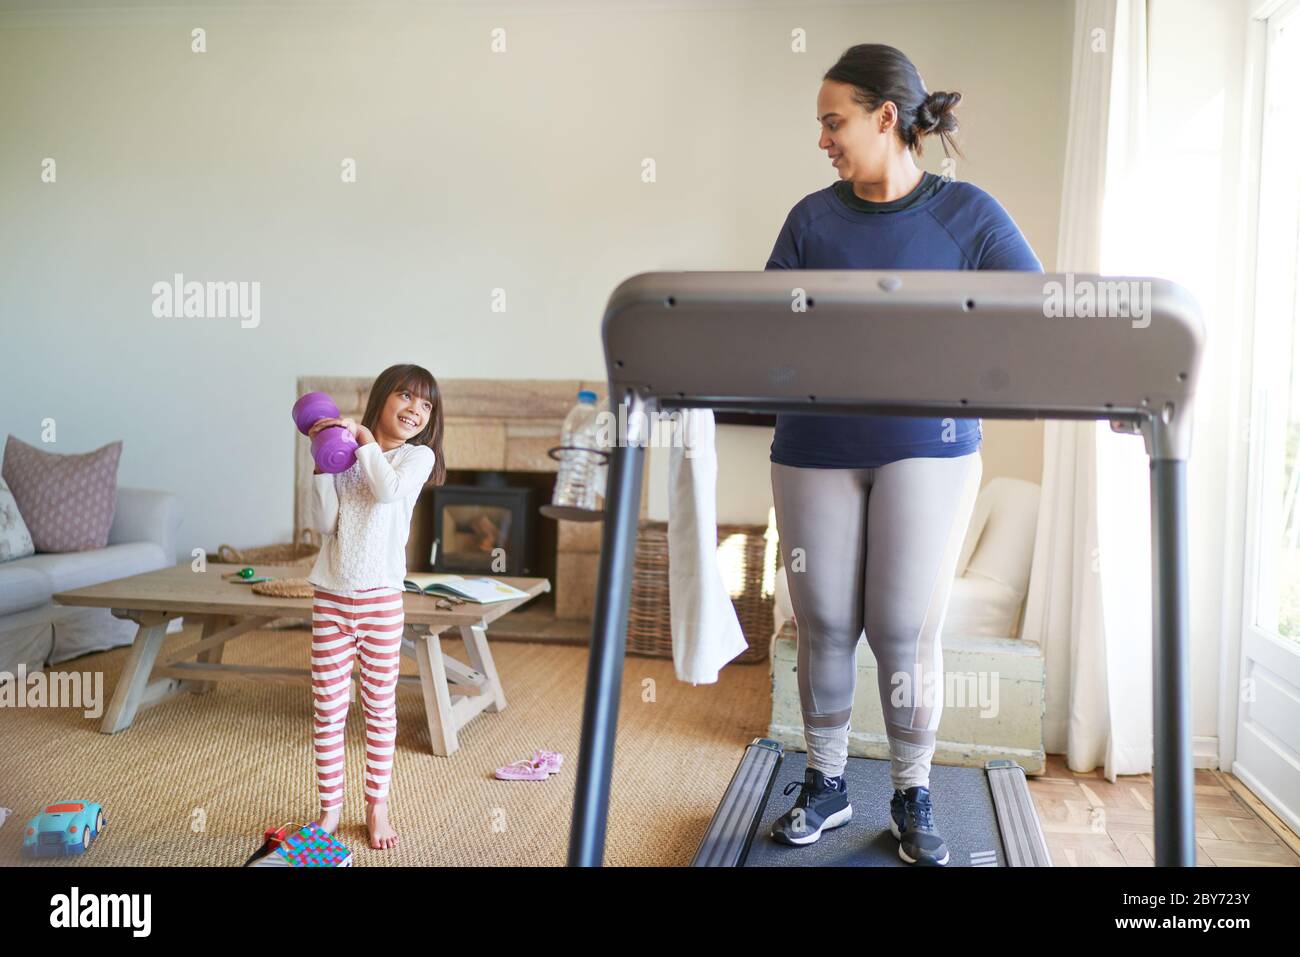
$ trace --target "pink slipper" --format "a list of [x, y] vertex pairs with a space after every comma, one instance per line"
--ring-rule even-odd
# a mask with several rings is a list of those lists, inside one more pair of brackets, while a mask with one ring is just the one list
[[550, 776], [545, 764], [538, 764], [526, 759], [522, 759], [507, 766], [498, 768], [494, 773], [495, 777], [502, 780], [545, 780]]
[[561, 753], [538, 749], [534, 751], [533, 762], [535, 766], [544, 766], [550, 774], [558, 773], [563, 763], [563, 756]]

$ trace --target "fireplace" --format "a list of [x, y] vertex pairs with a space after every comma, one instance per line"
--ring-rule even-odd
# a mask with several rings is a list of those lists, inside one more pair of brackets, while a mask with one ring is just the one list
[[505, 472], [485, 471], [476, 473], [474, 484], [446, 484], [432, 489], [432, 542], [430, 564], [435, 572], [533, 576], [538, 566], [536, 548], [534, 489], [527, 486], [510, 486]]

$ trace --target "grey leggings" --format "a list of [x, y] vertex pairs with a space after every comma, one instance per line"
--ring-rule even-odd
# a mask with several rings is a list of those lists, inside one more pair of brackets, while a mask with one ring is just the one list
[[846, 763], [849, 721], [856, 680], [855, 653], [864, 630], [878, 667], [878, 682], [891, 756], [891, 778], [895, 788], [926, 786], [943, 704], [941, 632], [957, 563], [980, 484], [983, 462], [978, 451], [963, 456], [906, 458], [874, 469], [804, 468], [771, 463], [772, 485], [780, 545], [798, 631], [798, 683], [810, 766], [831, 777], [842, 774]]

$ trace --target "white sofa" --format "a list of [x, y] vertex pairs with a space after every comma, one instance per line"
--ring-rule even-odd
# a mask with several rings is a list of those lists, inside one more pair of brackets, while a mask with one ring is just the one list
[[[88, 653], [133, 643], [137, 628], [135, 623], [113, 617], [110, 609], [64, 606], [51, 601], [54, 593], [92, 585], [169, 566], [176, 563], [177, 535], [182, 518], [178, 499], [165, 491], [118, 487], [115, 510], [106, 548], [66, 553], [39, 553], [0, 564], [0, 678], [16, 673], [19, 664], [32, 671]], [[178, 618], [169, 624], [169, 632], [178, 631], [183, 623]]]

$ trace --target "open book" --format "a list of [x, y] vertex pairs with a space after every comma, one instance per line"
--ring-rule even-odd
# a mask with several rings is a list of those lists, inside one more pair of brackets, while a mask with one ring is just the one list
[[433, 596], [448, 595], [477, 603], [490, 603], [528, 596], [528, 593], [493, 578], [483, 577], [468, 578], [453, 574], [429, 573], [409, 573], [403, 583], [405, 591], [419, 592]]

